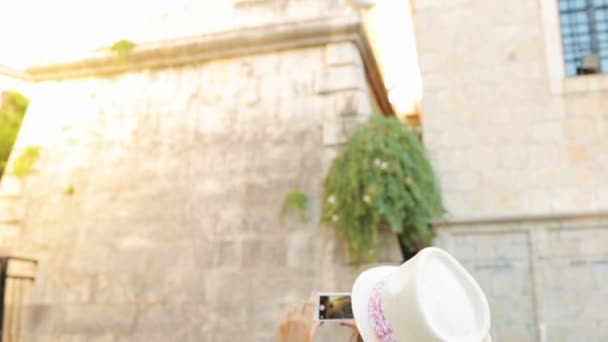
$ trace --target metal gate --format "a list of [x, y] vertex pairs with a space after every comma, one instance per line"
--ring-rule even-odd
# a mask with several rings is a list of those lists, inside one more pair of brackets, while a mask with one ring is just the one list
[[32, 259], [16, 257], [5, 257], [0, 257], [0, 342], [17, 342], [21, 340], [23, 311], [26, 298], [28, 298], [33, 285], [37, 261]]

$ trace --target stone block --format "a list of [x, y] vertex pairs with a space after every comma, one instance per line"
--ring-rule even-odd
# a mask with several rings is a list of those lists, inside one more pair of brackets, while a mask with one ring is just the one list
[[96, 279], [92, 274], [67, 272], [53, 273], [48, 272], [40, 276], [37, 280], [44, 288], [40, 300], [41, 302], [46, 303], [60, 302], [70, 304], [91, 303]]
[[25, 204], [22, 199], [15, 198], [10, 196], [6, 196], [2, 195], [0, 198], [0, 223], [12, 223], [21, 221], [25, 216]]
[[195, 301], [177, 304], [171, 302], [143, 304], [137, 304], [137, 323], [141, 330], [139, 331], [152, 335], [156, 334], [160, 335], [169, 334], [178, 336], [189, 330], [194, 323], [202, 319], [210, 319], [213, 313], [204, 311], [200, 309], [201, 304]]
[[530, 167], [534, 168], [553, 167], [557, 165], [559, 154], [558, 146], [551, 144], [541, 144], [537, 145], [532, 145], [528, 148], [528, 152], [530, 157]]
[[[248, 269], [251, 269], [263, 267], [285, 267], [287, 264], [286, 240], [282, 239], [264, 240], [266, 239], [248, 239], [243, 241], [242, 266]], [[300, 257], [307, 258], [306, 254]]]
[[373, 110], [372, 105], [368, 94], [364, 91], [350, 91], [337, 93], [333, 96], [334, 102], [334, 110], [332, 114], [336, 114], [343, 117], [348, 116], [354, 116], [364, 114], [370, 114]]
[[96, 335], [103, 334], [110, 332], [118, 334], [130, 331], [137, 317], [137, 306], [131, 305], [69, 305], [53, 308], [53, 314], [57, 315], [52, 329], [55, 333], [74, 334], [87, 334]]
[[481, 178], [479, 173], [474, 171], [461, 171], [457, 172], [444, 173], [441, 177], [442, 188], [448, 191], [468, 191], [476, 189], [480, 186], [480, 182]]
[[442, 131], [438, 138], [437, 145], [443, 148], [449, 147], [454, 148], [460, 148], [469, 147], [474, 144], [472, 134], [470, 133], [470, 129], [466, 126], [453, 126], [450, 128]]
[[[11, 243], [14, 239], [18, 238], [21, 232], [21, 224], [17, 222], [13, 223], [4, 223], [0, 222], [0, 249], [8, 249], [10, 245], [12, 248], [12, 243]], [[12, 253], [7, 253], [10, 254]]]
[[572, 186], [565, 186], [551, 189], [552, 198], [551, 199], [552, 207], [554, 211], [572, 212], [589, 210], [592, 204], [593, 199], [593, 195], [592, 191], [582, 191], [582, 189]]
[[529, 160], [527, 145], [521, 144], [513, 144], [509, 145], [504, 145], [498, 148], [497, 154], [499, 159], [498, 164], [499, 168], [516, 169], [521, 169], [525, 168], [528, 164]]
[[225, 268], [237, 269], [242, 266], [243, 254], [243, 242], [239, 239], [214, 239], [197, 242], [197, 248], [195, 254], [195, 265], [204, 269]]
[[576, 165], [580, 165], [588, 161], [588, 149], [586, 145], [582, 144], [576, 144], [572, 143], [565, 146], [564, 150], [566, 158], [570, 164]]
[[563, 135], [563, 130], [561, 122], [540, 122], [542, 123], [537, 123], [532, 126], [531, 135], [532, 141], [537, 142], [543, 143], [552, 142], [557, 142], [562, 139]]
[[355, 65], [359, 66], [362, 65], [362, 60], [359, 52], [355, 44], [351, 42], [345, 42], [341, 43], [328, 44], [325, 48], [325, 53], [326, 61], [327, 65], [331, 66], [350, 65]]
[[2, 178], [0, 182], [0, 198], [7, 196], [8, 197], [14, 197], [22, 195], [22, 187], [23, 189], [22, 183], [17, 177], [7, 174], [3, 174]]
[[318, 94], [327, 94], [340, 91], [355, 90], [366, 90], [366, 81], [364, 71], [361, 67], [348, 65], [349, 66], [343, 66], [331, 67], [327, 69], [319, 71], [315, 79], [315, 92]]
[[322, 130], [323, 128], [322, 142], [324, 146], [332, 146], [339, 145], [343, 144], [347, 142], [352, 129], [356, 127], [356, 117], [354, 118], [348, 118], [329, 120], [323, 123]]
[[311, 227], [306, 227], [308, 231], [301, 230], [289, 233], [286, 240], [287, 267], [294, 269], [301, 269], [309, 267], [311, 265], [330, 264], [336, 261], [332, 259], [335, 242], [335, 238], [331, 233], [322, 231]]
[[[495, 126], [487, 126], [485, 134], [492, 139], [496, 139], [500, 142], [511, 143], [527, 143], [530, 138], [530, 134], [529, 127], [520, 123], [514, 122], [516, 123], [508, 123], [500, 126], [499, 128]], [[488, 142], [492, 142], [491, 140], [487, 140]]]
[[592, 120], [578, 120], [569, 120], [565, 122], [565, 138], [568, 140], [581, 142], [582, 141], [589, 141], [593, 137], [595, 130]]
[[[323, 278], [319, 277], [319, 265], [312, 265], [308, 268], [293, 270], [279, 267], [257, 268], [253, 270], [243, 269], [238, 273], [231, 270], [211, 270], [204, 273], [205, 287], [205, 300], [213, 306], [218, 307], [232, 303], [250, 303], [252, 299], [251, 294], [254, 289], [256, 302], [271, 301], [279, 301], [286, 306], [303, 298], [307, 298], [314, 289], [324, 288]], [[322, 268], [322, 273], [331, 272], [331, 269]], [[281, 295], [277, 297], [277, 289], [281, 289]], [[226, 298], [230, 298], [230, 303], [226, 302]]]
[[314, 74], [321, 70], [325, 69], [324, 56], [324, 47], [312, 47], [310, 48], [284, 51], [278, 53], [280, 62], [279, 67], [280, 67], [279, 72], [282, 75], [298, 75], [300, 76], [310, 74]]
[[495, 169], [498, 164], [498, 155], [495, 149], [491, 147], [483, 146], [476, 146], [470, 148], [469, 153], [469, 164], [471, 169], [478, 170]]
[[522, 326], [508, 327], [503, 329], [497, 327], [495, 335], [493, 332], [492, 336], [493, 340], [508, 341], [530, 341], [534, 340], [534, 333], [524, 325]]
[[66, 335], [103, 335], [110, 331], [114, 333], [123, 333], [128, 331], [131, 327], [135, 318], [135, 307], [131, 305], [109, 305], [105, 306], [93, 305], [29, 305], [25, 307], [24, 320], [24, 331], [37, 335], [51, 335], [55, 336]]
[[[91, 301], [96, 304], [111, 303], [135, 303], [138, 296], [137, 290], [135, 285], [136, 281], [132, 278], [138, 276], [133, 273], [128, 273], [116, 274], [112, 272], [99, 272], [95, 278], [95, 286], [92, 290], [92, 296]], [[52, 300], [51, 296], [48, 300]]]
[[199, 122], [198, 128], [199, 132], [204, 133], [217, 133], [222, 132], [226, 129], [227, 121], [227, 115], [217, 107], [207, 107], [200, 110], [199, 118], [198, 122]]
[[115, 342], [115, 337], [110, 334], [92, 335], [81, 335], [65, 334], [67, 335], [62, 335], [58, 337], [58, 342], [90, 342], [88, 341], [97, 342]]

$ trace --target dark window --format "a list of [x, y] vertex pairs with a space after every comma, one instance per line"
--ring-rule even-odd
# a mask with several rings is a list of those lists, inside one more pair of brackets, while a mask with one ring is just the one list
[[559, 4], [561, 29], [566, 75], [570, 76], [594, 73], [608, 73], [608, 0], [557, 0]]

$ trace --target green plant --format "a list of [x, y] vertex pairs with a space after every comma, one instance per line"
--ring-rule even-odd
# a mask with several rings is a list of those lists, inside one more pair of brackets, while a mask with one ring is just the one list
[[136, 44], [128, 40], [123, 39], [116, 42], [111, 46], [110, 50], [116, 53], [116, 54], [121, 61], [125, 61], [129, 58], [128, 57], [134, 48], [135, 48]]
[[17, 157], [13, 163], [13, 172], [17, 177], [22, 178], [30, 173], [34, 165], [39, 158], [40, 154], [40, 148], [31, 146], [24, 149], [21, 154]]
[[8, 160], [11, 151], [17, 136], [26, 111], [30, 101], [24, 96], [18, 92], [14, 91], [9, 91], [1, 94], [0, 105], [0, 178], [2, 175], [6, 167]]
[[372, 259], [374, 249], [378, 242], [378, 231], [381, 226], [388, 226], [399, 238], [402, 246], [411, 251], [416, 249], [421, 243], [428, 244], [433, 240], [434, 233], [429, 224], [430, 220], [441, 217], [445, 212], [439, 187], [431, 165], [414, 129], [409, 128], [393, 117], [385, 117], [375, 114], [370, 121], [357, 129], [350, 138], [345, 147], [334, 161], [324, 183], [322, 222], [330, 225], [344, 234], [356, 262]]
[[308, 203], [308, 198], [307, 194], [301, 191], [297, 190], [292, 190], [286, 194], [284, 202], [282, 208], [280, 212], [280, 217], [282, 218], [286, 215], [289, 210], [293, 209], [297, 211], [302, 222], [306, 222], [306, 214]]
[[65, 195], [70, 196], [74, 195], [75, 191], [75, 189], [73, 185], [70, 185], [65, 188], [64, 193]]

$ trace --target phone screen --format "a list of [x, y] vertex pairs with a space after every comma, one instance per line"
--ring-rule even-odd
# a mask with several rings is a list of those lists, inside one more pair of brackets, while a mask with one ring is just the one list
[[346, 293], [342, 294], [322, 294], [319, 296], [318, 315], [318, 320], [351, 320], [353, 317], [350, 294]]

